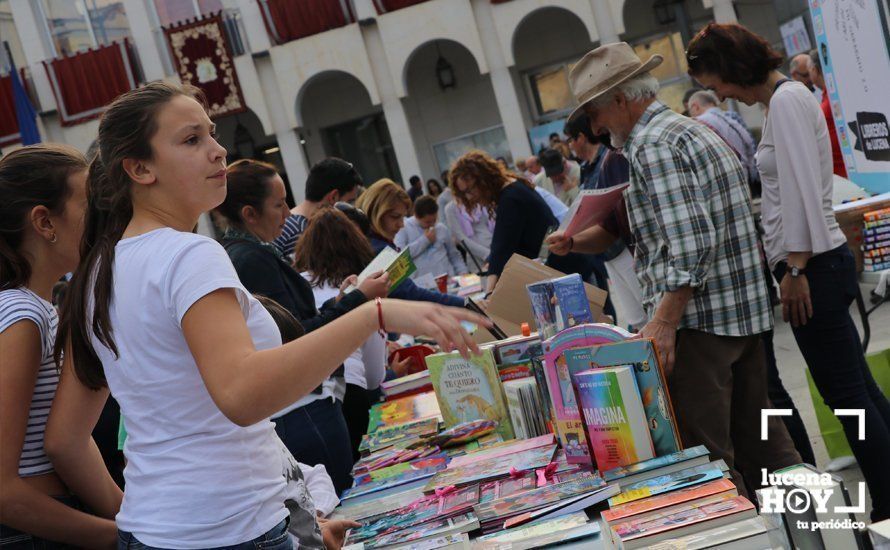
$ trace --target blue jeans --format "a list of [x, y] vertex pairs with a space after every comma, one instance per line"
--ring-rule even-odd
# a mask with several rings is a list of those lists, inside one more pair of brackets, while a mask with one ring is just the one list
[[[289, 520], [285, 519], [265, 534], [250, 541], [232, 546], [218, 548], [212, 550], [293, 550], [295, 547], [287, 529]], [[136, 550], [165, 550], [158, 548], [148, 546], [142, 543], [132, 534], [119, 529], [118, 542], [118, 550], [125, 550], [129, 549]]]
[[351, 487], [353, 481], [351, 473], [354, 463], [348, 427], [340, 403], [332, 398], [325, 398], [310, 403], [273, 420], [277, 434], [298, 461], [311, 466], [323, 464], [333, 483], [338, 494]]
[[[858, 331], [849, 312], [849, 308], [858, 291], [854, 259], [845, 245], [811, 258], [806, 267], [806, 272], [814, 315], [806, 324], [792, 329], [793, 333], [815, 383], [827, 406], [832, 409], [863, 409], [865, 416], [865, 440], [858, 440], [858, 419], [854, 416], [842, 416], [838, 417], [870, 491], [873, 505], [872, 522], [890, 518], [890, 475], [886, 472], [890, 461], [890, 404], [874, 380], [866, 362]], [[785, 263], [779, 263], [774, 273], [777, 280], [781, 281], [787, 269]]]

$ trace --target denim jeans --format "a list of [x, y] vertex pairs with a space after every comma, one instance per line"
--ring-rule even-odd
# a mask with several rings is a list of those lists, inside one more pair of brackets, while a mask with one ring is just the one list
[[[218, 548], [211, 550], [293, 550], [295, 546], [287, 529], [289, 519], [285, 519], [266, 533], [255, 539], [237, 545]], [[130, 533], [119, 530], [118, 541], [118, 550], [165, 550], [159, 548], [147, 546], [139, 541]]]
[[298, 461], [312, 466], [322, 464], [331, 478], [338, 494], [352, 486], [351, 470], [354, 465], [349, 432], [340, 403], [332, 398], [325, 398], [310, 403], [273, 420], [277, 434]]
[[[0, 546], [5, 550], [55, 550], [72, 549], [77, 548], [74, 546], [43, 539], [4, 525], [0, 525]], [[55, 496], [56, 500], [72, 508], [83, 511], [84, 509], [79, 500], [73, 496]]]
[[[858, 331], [849, 312], [849, 308], [858, 291], [854, 259], [845, 244], [833, 250], [816, 256], [808, 262], [805, 275], [809, 285], [813, 314], [806, 324], [792, 329], [796, 340], [824, 402], [831, 409], [862, 409], [865, 415], [865, 440], [858, 439], [858, 418], [854, 416], [838, 416], [839, 420], [869, 488], [873, 504], [872, 521], [890, 518], [890, 475], [886, 472], [890, 461], [890, 404], [874, 380], [866, 362]], [[785, 263], [779, 263], [774, 273], [777, 280], [781, 281], [787, 269]]]

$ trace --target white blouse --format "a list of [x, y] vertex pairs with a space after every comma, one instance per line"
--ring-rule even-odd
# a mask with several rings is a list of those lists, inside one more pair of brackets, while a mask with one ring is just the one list
[[757, 150], [757, 164], [762, 183], [762, 221], [765, 233], [764, 246], [770, 268], [788, 257], [789, 252], [811, 252], [815, 255], [831, 250], [847, 242], [838, 225], [832, 208], [833, 174], [832, 154], [827, 125], [819, 104], [815, 97], [803, 84], [794, 81], [782, 84], [771, 99], [761, 141]]

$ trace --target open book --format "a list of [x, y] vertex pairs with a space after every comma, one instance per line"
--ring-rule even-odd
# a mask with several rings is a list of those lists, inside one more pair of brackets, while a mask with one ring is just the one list
[[410, 253], [407, 246], [401, 253], [390, 247], [385, 247], [358, 276], [356, 285], [346, 288], [347, 293], [356, 289], [365, 279], [374, 274], [385, 270], [389, 275], [390, 286], [389, 291], [390, 293], [394, 290], [407, 278], [416, 271], [416, 267], [412, 260]]
[[603, 189], [584, 190], [580, 192], [572, 204], [559, 227], [566, 237], [570, 237], [585, 229], [598, 224], [607, 218], [621, 198], [624, 190], [628, 187], [629, 182]]

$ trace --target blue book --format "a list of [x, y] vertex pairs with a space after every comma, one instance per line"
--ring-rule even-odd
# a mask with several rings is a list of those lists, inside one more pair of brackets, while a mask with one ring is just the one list
[[594, 321], [590, 306], [581, 277], [578, 273], [527, 285], [534, 316], [542, 339], [552, 338], [560, 331], [574, 326]]
[[674, 491], [715, 480], [724, 478], [724, 473], [720, 468], [709, 466], [705, 468], [689, 468], [666, 475], [638, 482], [622, 488], [622, 492], [609, 500], [610, 507], [652, 496]]
[[708, 463], [709, 455], [707, 448], [703, 444], [666, 455], [615, 468], [602, 472], [603, 478], [608, 482], [618, 481], [621, 486], [629, 486], [639, 481]]

